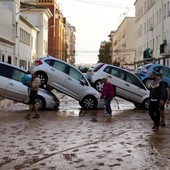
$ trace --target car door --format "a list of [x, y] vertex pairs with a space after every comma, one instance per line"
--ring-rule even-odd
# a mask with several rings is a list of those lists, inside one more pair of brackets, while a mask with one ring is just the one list
[[83, 94], [86, 90], [88, 85], [87, 81], [84, 77], [82, 73], [81, 73], [77, 70], [74, 68], [70, 66], [68, 66], [69, 68], [68, 67], [66, 78], [64, 84], [66, 88], [67, 93], [78, 100], [80, 100]]
[[11, 66], [11, 70], [12, 70], [10, 79], [7, 85], [6, 92], [6, 96], [7, 94], [8, 98], [10, 98], [17, 101], [26, 102], [24, 101], [28, 100], [28, 87], [24, 85], [21, 81], [22, 77], [26, 74], [25, 72], [19, 69], [15, 68], [12, 68]]
[[0, 63], [0, 96], [5, 97], [6, 95], [6, 88], [10, 79], [8, 78], [10, 78], [11, 70], [8, 66], [2, 63]]
[[116, 86], [116, 95], [120, 97], [121, 97], [124, 95], [122, 94], [123, 92], [124, 75], [124, 72], [123, 72], [119, 69], [116, 67], [107, 66], [103, 71], [106, 73], [107, 73], [108, 81], [112, 84]]
[[124, 88], [124, 92], [123, 94], [127, 100], [139, 103], [143, 102], [142, 101], [143, 95], [144, 97], [147, 93], [146, 89], [139, 79], [136, 76], [129, 72], [125, 72], [125, 81], [123, 85], [124, 85], [123, 90]]
[[49, 77], [49, 81], [48, 79], [49, 86], [50, 84], [53, 88], [63, 91], [65, 90], [64, 83], [64, 81], [66, 76], [66, 72], [65, 74], [67, 66], [65, 63], [64, 63], [57, 60], [49, 60], [50, 62], [50, 64], [48, 68], [48, 72], [47, 70]]

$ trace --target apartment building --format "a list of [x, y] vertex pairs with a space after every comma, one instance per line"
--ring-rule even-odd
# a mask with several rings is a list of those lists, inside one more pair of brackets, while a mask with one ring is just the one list
[[52, 16], [52, 14], [48, 8], [40, 6], [25, 4], [27, 3], [21, 3], [21, 8], [20, 13], [24, 18], [32, 23], [38, 30], [36, 42], [32, 42], [35, 43], [31, 50], [32, 50], [31, 55], [33, 60], [34, 60], [39, 57], [44, 56], [48, 54], [48, 22], [49, 20]]
[[15, 34], [16, 40], [16, 52], [15, 57], [16, 63], [15, 63], [16, 65], [25, 69], [27, 69], [29, 68], [31, 64], [37, 56], [37, 40], [39, 29], [32, 24], [32, 23], [27, 20], [21, 15], [19, 15], [19, 19], [16, 26], [16, 36]]
[[12, 64], [15, 63], [15, 31], [16, 33], [15, 24], [15, 17], [14, 13], [16, 13], [16, 9], [18, 5], [19, 7], [19, 1], [9, 0], [1, 0], [0, 3], [0, 40], [0, 61], [7, 62]]
[[[49, 19], [48, 30], [48, 54], [55, 57], [65, 61], [68, 61], [72, 63], [75, 62], [75, 58], [73, 61], [73, 58], [68, 60], [67, 54], [69, 49], [68, 50], [69, 46], [71, 49], [69, 50], [75, 51], [75, 46], [74, 44], [68, 45], [68, 41], [67, 32], [68, 34], [67, 25], [67, 21], [60, 10], [56, 0], [21, 0], [24, 2], [30, 4], [39, 6], [43, 6], [50, 9], [51, 12], [53, 16]], [[72, 32], [74, 33], [75, 31], [75, 27], [72, 28], [74, 28]], [[75, 38], [73, 42], [75, 43]], [[76, 36], [74, 34], [73, 37], [74, 37]]]
[[122, 67], [127, 67], [130, 69], [134, 69], [134, 65], [136, 53], [135, 46], [135, 33], [134, 35], [135, 29], [135, 18], [133, 17], [125, 17], [124, 19], [119, 26], [116, 31], [112, 31], [110, 35], [111, 47], [111, 63], [116, 63], [116, 65], [120, 65]]
[[74, 64], [75, 62], [75, 49], [76, 39], [75, 34], [74, 34], [76, 30], [75, 27], [68, 23], [65, 24], [67, 24], [66, 27], [66, 61], [69, 63]]
[[135, 5], [135, 25], [136, 29], [135, 33], [136, 49], [136, 59], [135, 63], [138, 67], [139, 66], [146, 63], [152, 62], [159, 63], [165, 65], [170, 66], [170, 13], [170, 1], [168, 0], [136, 0]]

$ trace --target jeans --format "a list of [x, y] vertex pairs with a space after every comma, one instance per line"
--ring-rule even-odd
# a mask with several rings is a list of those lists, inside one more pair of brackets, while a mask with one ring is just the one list
[[110, 97], [106, 99], [105, 102], [105, 109], [107, 113], [107, 114], [112, 115], [112, 112], [111, 105], [110, 105], [113, 98], [114, 97]]
[[150, 101], [149, 106], [149, 114], [154, 123], [154, 126], [155, 124], [158, 128], [159, 127], [160, 121], [160, 108], [159, 101]]

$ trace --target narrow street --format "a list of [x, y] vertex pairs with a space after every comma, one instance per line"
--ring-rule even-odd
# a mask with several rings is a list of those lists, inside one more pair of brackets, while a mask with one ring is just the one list
[[84, 170], [88, 169], [93, 170], [145, 170], [168, 170], [170, 166], [170, 123], [169, 107], [166, 111], [167, 115], [167, 126], [164, 128], [160, 128], [160, 131], [155, 133], [151, 129], [153, 125], [150, 118], [145, 110], [138, 110], [134, 108], [133, 104], [119, 99], [119, 109], [115, 100], [113, 100], [112, 105], [113, 115], [112, 119], [106, 118], [103, 116], [104, 112], [103, 110], [85, 111], [81, 110], [77, 102], [67, 97], [62, 97], [60, 109], [57, 111], [48, 110], [39, 112], [41, 117], [38, 119], [25, 120], [24, 117], [28, 112], [28, 106], [18, 103], [15, 104], [0, 110], [0, 170], [72, 170], [79, 169]]

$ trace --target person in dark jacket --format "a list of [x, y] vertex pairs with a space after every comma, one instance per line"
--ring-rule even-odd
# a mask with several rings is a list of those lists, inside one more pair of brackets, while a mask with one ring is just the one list
[[160, 111], [160, 126], [161, 126], [165, 127], [166, 123], [165, 125], [165, 112], [164, 111], [165, 107], [165, 103], [167, 107], [169, 103], [169, 92], [170, 94], [169, 90], [168, 83], [163, 80], [163, 75], [160, 73], [157, 75], [160, 76], [161, 80], [161, 83], [163, 83], [162, 86], [163, 86], [165, 91], [164, 90], [165, 96], [164, 105], [161, 106]]
[[106, 116], [110, 116], [110, 117], [112, 116], [112, 112], [111, 105], [110, 105], [112, 100], [115, 95], [113, 85], [109, 83], [107, 78], [103, 78], [102, 81], [103, 85], [103, 89], [101, 93], [101, 97], [99, 97], [105, 101], [105, 104]]
[[150, 75], [151, 80], [152, 78], [150, 93], [149, 110], [149, 114], [154, 123], [154, 125], [152, 129], [154, 130], [152, 131], [157, 131], [159, 130], [160, 120], [160, 112], [161, 108], [164, 104], [165, 98], [164, 87], [160, 77], [155, 71], [152, 71]]

